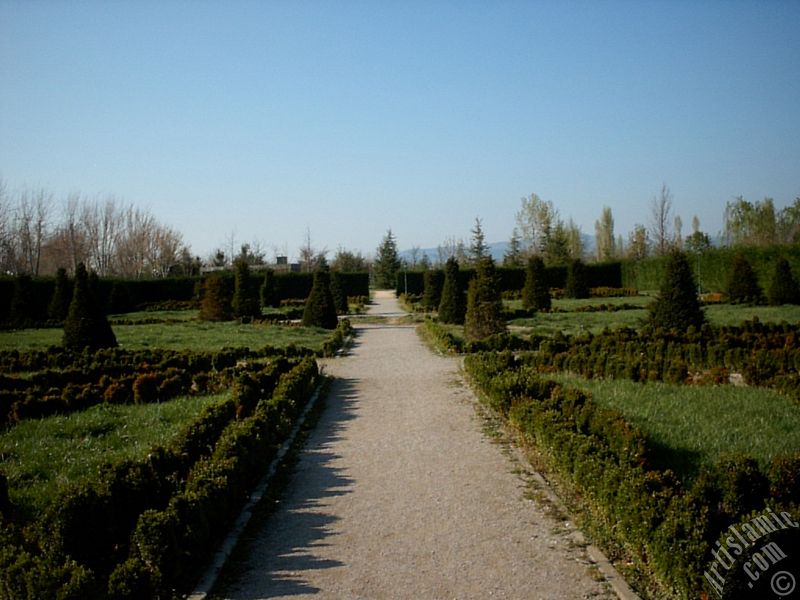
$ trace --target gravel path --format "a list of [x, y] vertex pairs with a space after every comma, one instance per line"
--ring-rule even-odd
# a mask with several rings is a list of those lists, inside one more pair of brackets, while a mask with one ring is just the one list
[[[326, 362], [326, 372], [336, 377], [324, 413], [301, 455], [281, 506], [251, 543], [248, 558], [221, 594], [230, 600], [252, 600], [265, 598], [396, 599], [504, 598], [545, 600], [614, 597], [597, 580], [583, 549], [570, 542], [569, 532], [537, 503], [524, 497], [526, 483], [513, 472], [514, 463], [482, 433], [482, 426], [473, 406], [474, 397], [459, 375], [458, 359], [434, 355], [418, 338], [412, 327], [363, 325], [349, 355]], [[392, 295], [379, 294], [370, 314], [394, 315], [400, 311]]]

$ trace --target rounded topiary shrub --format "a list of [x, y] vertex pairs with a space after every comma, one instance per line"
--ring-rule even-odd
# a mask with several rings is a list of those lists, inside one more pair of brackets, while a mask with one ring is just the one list
[[93, 288], [90, 284], [89, 276], [85, 267], [81, 262], [76, 269], [73, 295], [64, 324], [63, 344], [67, 349], [80, 350], [87, 348], [93, 350], [110, 347], [115, 347], [117, 343], [116, 338], [103, 311], [98, 307]]
[[789, 262], [785, 258], [781, 258], [776, 264], [775, 271], [768, 292], [768, 300], [771, 305], [794, 304], [800, 304], [800, 287], [794, 277]]
[[736, 304], [757, 304], [763, 302], [763, 291], [760, 286], [755, 272], [751, 265], [744, 255], [738, 253], [733, 260], [727, 291], [729, 302]]
[[445, 273], [440, 302], [438, 309], [438, 318], [440, 322], [452, 324], [464, 324], [466, 308], [464, 301], [464, 293], [460, 283], [458, 262], [455, 258], [451, 257], [447, 262], [445, 266]]
[[316, 271], [314, 275], [312, 288], [309, 296], [306, 301], [302, 321], [303, 326], [315, 326], [330, 329], [336, 328], [338, 321], [330, 281], [330, 273], [328, 267], [322, 267]]
[[492, 335], [505, 332], [506, 328], [502, 313], [502, 302], [494, 262], [491, 257], [484, 257], [478, 263], [475, 277], [470, 282], [467, 297], [467, 304], [464, 330], [466, 338], [470, 341], [476, 341]]
[[545, 266], [543, 260], [537, 256], [532, 256], [528, 261], [526, 268], [525, 281], [522, 292], [522, 303], [524, 310], [530, 311], [547, 310], [551, 309], [551, 298], [548, 285], [545, 276]]
[[662, 283], [658, 298], [648, 307], [649, 315], [648, 321], [651, 326], [668, 330], [686, 331], [692, 325], [699, 329], [705, 321], [705, 316], [699, 301], [695, 280], [688, 260], [685, 254], [679, 251], [673, 251], [668, 258], [665, 277]]

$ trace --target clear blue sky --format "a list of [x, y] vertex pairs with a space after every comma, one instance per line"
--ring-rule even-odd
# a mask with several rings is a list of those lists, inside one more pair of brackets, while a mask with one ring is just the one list
[[121, 1], [101, 2], [0, 1], [0, 175], [11, 190], [43, 186], [59, 197], [77, 191], [91, 197], [107, 193], [145, 208], [182, 232], [195, 253], [205, 256], [235, 229], [237, 242], [254, 240], [296, 254], [308, 226], [314, 246], [373, 252], [388, 227], [394, 229], [400, 248], [436, 246], [449, 236], [468, 238], [476, 215], [482, 218], [488, 242], [509, 239], [521, 198], [535, 192], [592, 235], [603, 205], [611, 206], [619, 234], [649, 220], [649, 204], [666, 182], [688, 234], [693, 214], [712, 235], [721, 229], [724, 204], [739, 194], [753, 201], [769, 196], [782, 208], [800, 193], [800, 1], [485, 2], [421, 0], [222, 2]]

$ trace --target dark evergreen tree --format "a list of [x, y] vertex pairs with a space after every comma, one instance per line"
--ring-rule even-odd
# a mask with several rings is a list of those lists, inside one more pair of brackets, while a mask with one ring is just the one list
[[31, 325], [35, 321], [40, 320], [35, 313], [35, 308], [33, 286], [32, 278], [26, 274], [21, 274], [15, 277], [11, 301], [9, 316], [9, 321], [12, 326], [16, 328], [22, 328]]
[[277, 283], [275, 279], [275, 272], [271, 269], [265, 269], [264, 278], [260, 290], [261, 307], [271, 307], [276, 308], [280, 306], [280, 299], [277, 292]]
[[338, 323], [335, 304], [331, 289], [330, 272], [327, 265], [315, 270], [312, 288], [309, 296], [306, 301], [302, 322], [303, 326], [314, 326], [329, 329], [335, 329]]
[[505, 332], [506, 328], [502, 313], [502, 301], [494, 261], [490, 256], [484, 256], [477, 264], [476, 274], [470, 282], [467, 297], [467, 304], [464, 331], [466, 338], [471, 341], [479, 340], [494, 334]]
[[374, 272], [376, 287], [384, 289], [391, 289], [395, 287], [396, 281], [396, 276], [401, 267], [401, 261], [399, 260], [396, 242], [390, 228], [377, 250], [377, 257], [374, 264]]
[[580, 259], [575, 259], [569, 263], [567, 271], [567, 277], [565, 293], [567, 297], [576, 299], [589, 298], [590, 294], [590, 289], [588, 283], [588, 278], [585, 265]]
[[251, 283], [249, 264], [247, 258], [240, 257], [235, 264], [234, 293], [231, 305], [234, 318], [241, 318], [249, 319], [261, 316], [260, 305], [256, 291]]
[[427, 311], [434, 311], [438, 309], [441, 299], [444, 276], [443, 271], [436, 269], [425, 271], [423, 277], [424, 288], [422, 300], [423, 307]]
[[48, 308], [48, 318], [59, 323], [63, 322], [67, 315], [72, 295], [72, 286], [67, 276], [66, 268], [59, 268], [56, 274], [53, 293]]
[[472, 236], [469, 252], [470, 252], [470, 260], [473, 264], [477, 265], [484, 257], [488, 255], [489, 250], [487, 245], [485, 242], [485, 235], [482, 228], [482, 220], [476, 217], [473, 229], [471, 230]]
[[438, 318], [440, 322], [454, 324], [463, 324], [464, 322], [466, 308], [464, 300], [464, 292], [460, 282], [458, 261], [452, 257], [447, 262], [445, 266], [445, 273], [440, 302], [438, 309]]
[[768, 297], [770, 305], [795, 304], [800, 304], [800, 287], [794, 277], [789, 263], [787, 259], [781, 258], [777, 263], [768, 293]]
[[551, 307], [551, 297], [545, 275], [545, 266], [543, 260], [538, 256], [533, 256], [529, 258], [526, 269], [525, 283], [522, 292], [522, 304], [524, 309], [530, 311], [549, 310]]
[[342, 280], [338, 272], [334, 271], [330, 273], [331, 286], [331, 290], [337, 314], [346, 315], [349, 310], [348, 300], [343, 288]]
[[694, 326], [699, 329], [706, 320], [697, 293], [697, 288], [689, 262], [686, 255], [679, 251], [672, 251], [668, 257], [665, 277], [662, 283], [658, 298], [648, 307], [649, 313], [649, 322], [653, 327], [671, 330], [685, 331], [690, 326]]
[[758, 304], [763, 302], [763, 291], [758, 282], [756, 274], [746, 257], [742, 254], [738, 254], [734, 257], [727, 290], [729, 302], [733, 304]]
[[95, 291], [98, 284], [93, 285], [84, 265], [80, 263], [76, 269], [73, 291], [73, 295], [64, 324], [63, 347], [74, 350], [81, 350], [85, 348], [96, 350], [100, 348], [115, 347], [117, 343], [115, 336], [106, 318], [105, 313], [98, 304]]
[[203, 284], [203, 291], [199, 316], [200, 320], [207, 321], [226, 321], [232, 319], [231, 296], [226, 282], [219, 272], [212, 272], [207, 275]]

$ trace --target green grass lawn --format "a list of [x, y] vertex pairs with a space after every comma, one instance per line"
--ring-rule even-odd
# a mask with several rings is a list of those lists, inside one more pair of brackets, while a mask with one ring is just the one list
[[157, 404], [133, 405], [116, 405], [102, 404], [68, 415], [58, 415], [36, 420], [23, 421], [0, 435], [0, 455], [2, 470], [8, 477], [12, 502], [26, 512], [34, 514], [41, 510], [61, 491], [99, 469], [103, 464], [142, 459], [155, 446], [167, 444], [182, 428], [195, 419], [201, 410], [210, 405], [222, 402], [229, 394], [223, 394], [181, 398]]
[[[515, 319], [508, 323], [514, 329], [523, 328], [523, 332], [543, 335], [551, 335], [558, 331], [567, 334], [579, 334], [588, 331], [597, 335], [606, 328], [615, 329], [626, 327], [639, 328], [648, 315], [646, 307], [654, 298], [645, 296], [626, 298], [595, 298], [583, 300], [562, 299], [553, 301], [553, 307], [568, 312], [537, 313], [533, 318]], [[705, 310], [708, 321], [714, 326], [731, 325], [739, 325], [746, 320], [752, 320], [755, 316], [762, 322], [779, 323], [783, 321], [791, 323], [800, 323], [800, 306], [749, 306], [721, 304], [707, 306]], [[642, 308], [609, 312], [577, 312], [576, 309], [587, 306], [598, 306], [602, 304], [609, 305], [631, 304]]]
[[590, 391], [598, 404], [620, 410], [630, 422], [641, 428], [649, 437], [660, 467], [670, 467], [683, 478], [691, 478], [701, 464], [713, 464], [724, 454], [733, 452], [746, 454], [755, 458], [764, 469], [775, 456], [800, 451], [800, 407], [778, 393], [761, 388], [727, 386], [694, 386], [659, 383], [635, 383], [628, 380], [589, 380], [572, 375], [560, 374], [549, 378]]
[[[227, 346], [257, 349], [266, 346], [285, 347], [291, 344], [319, 350], [332, 333], [326, 329], [283, 325], [253, 324], [241, 324], [237, 321], [221, 322], [204, 322], [192, 320], [165, 323], [112, 326], [119, 345], [127, 349], [161, 348], [175, 350], [215, 351]], [[29, 329], [0, 332], [0, 350], [22, 350], [45, 349], [52, 345], [61, 345], [63, 330], [59, 328], [47, 329]]]

